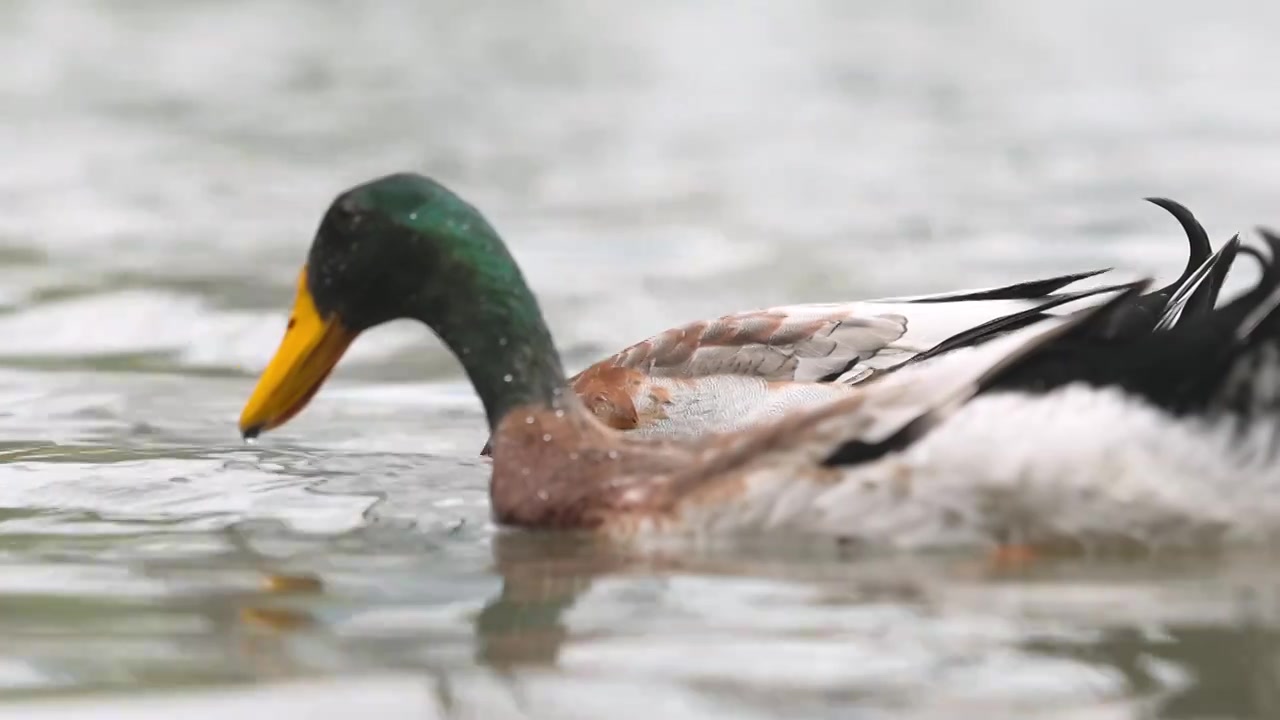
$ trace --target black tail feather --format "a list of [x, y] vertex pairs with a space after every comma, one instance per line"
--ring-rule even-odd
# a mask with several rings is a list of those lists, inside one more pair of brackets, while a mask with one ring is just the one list
[[[844, 443], [835, 449], [821, 463], [827, 467], [861, 464], [905, 448], [918, 440], [941, 423], [964, 403], [949, 402], [923, 412], [887, 438], [878, 442], [869, 442], [859, 439]], [[1121, 291], [1101, 305], [1083, 309], [1071, 315], [1067, 321], [1047, 335], [1032, 341], [1050, 347], [1060, 343], [1069, 343], [1078, 335], [1094, 335], [1111, 314], [1122, 308], [1143, 292], [1151, 284], [1147, 279], [1116, 287]], [[976, 394], [998, 384], [1003, 376], [1016, 372], [1020, 365], [1035, 357], [1039, 350], [1023, 348], [988, 369], [983, 377], [978, 378]]]
[[1182, 320], [1207, 315], [1215, 309], [1222, 286], [1233, 265], [1240, 248], [1240, 236], [1236, 235], [1192, 273], [1171, 295], [1154, 329], [1167, 330]]
[[1183, 312], [1184, 316], [1199, 316], [1209, 314], [1216, 308], [1223, 286], [1240, 248], [1240, 239], [1238, 234], [1233, 236], [1215, 256], [1208, 261], [1212, 264], [1203, 283], [1193, 291]]
[[1257, 258], [1265, 268], [1255, 287], [1221, 307], [1194, 317], [1183, 317], [1168, 331], [1118, 338], [1103, 333], [1092, 336], [1076, 334], [1072, 340], [1048, 347], [1000, 381], [995, 390], [1048, 391], [1073, 383], [1117, 388], [1176, 414], [1224, 409], [1247, 413], [1280, 408], [1280, 262], [1280, 237], [1263, 229], [1260, 234], [1268, 246], [1270, 257], [1241, 248], [1238, 252]]
[[1280, 261], [1280, 235], [1266, 228], [1258, 228], [1257, 233], [1268, 247], [1269, 257], [1264, 257], [1259, 253], [1250, 253], [1262, 264], [1262, 274], [1254, 288], [1233, 303], [1238, 321], [1234, 327], [1230, 343], [1224, 351], [1217, 382], [1209, 383], [1206, 390], [1211, 396], [1210, 404], [1214, 409], [1232, 412], [1247, 417], [1280, 411]]
[[[1233, 264], [1240, 243], [1237, 235], [1215, 254], [1207, 232], [1189, 209], [1177, 202], [1166, 198], [1153, 197], [1145, 199], [1170, 212], [1183, 228], [1190, 248], [1187, 266], [1178, 279], [1163, 288], [1129, 299], [1106, 314], [1105, 324], [1095, 332], [1116, 339], [1136, 338], [1162, 326], [1166, 329], [1179, 321], [1202, 316], [1212, 311], [1216, 304], [1225, 278]], [[1113, 285], [1074, 293], [1064, 293], [1057, 299], [1037, 308], [996, 319], [957, 334], [906, 362], [902, 366], [926, 360], [957, 348], [977, 345], [1001, 334], [1021, 328], [1044, 317], [1043, 311], [1095, 294], [1113, 290], [1120, 286]], [[1176, 302], [1176, 309], [1170, 307]]]
[[1109, 272], [1111, 268], [1099, 269], [1022, 282], [1000, 287], [969, 291], [962, 291], [914, 297], [894, 298], [886, 298], [885, 301], [921, 303], [937, 303], [976, 300], [1013, 300], [1017, 299], [1032, 300], [1048, 296], [1064, 287], [1079, 281]]
[[1213, 253], [1211, 241], [1205, 229], [1191, 211], [1183, 205], [1171, 199], [1159, 197], [1149, 197], [1144, 199], [1169, 212], [1182, 227], [1187, 237], [1190, 248], [1188, 261], [1181, 276], [1171, 284], [1152, 294], [1170, 294], [1188, 280], [1191, 276]]
[[1039, 306], [994, 319], [951, 336], [940, 343], [902, 363], [896, 369], [933, 358], [955, 349], [979, 345], [995, 337], [1027, 326], [1046, 317], [1046, 311], [1092, 296], [1124, 290], [1122, 305], [1110, 308], [1101, 318], [1106, 323], [1116, 312], [1124, 312], [1123, 305], [1137, 300], [1137, 295], [1131, 291], [1135, 283], [1123, 283], [1058, 295]]
[[1144, 199], [1170, 213], [1184, 230], [1189, 247], [1188, 261], [1182, 274], [1168, 285], [1133, 300], [1123, 312], [1117, 312], [1104, 332], [1117, 339], [1135, 336], [1151, 332], [1166, 309], [1170, 299], [1179, 288], [1186, 284], [1213, 254], [1212, 246], [1206, 231], [1191, 211], [1183, 205], [1171, 199], [1158, 197], [1150, 197]]

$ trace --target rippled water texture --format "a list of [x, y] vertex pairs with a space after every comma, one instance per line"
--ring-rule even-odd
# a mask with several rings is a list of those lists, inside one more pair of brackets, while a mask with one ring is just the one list
[[275, 717], [838, 718], [1259, 718], [1280, 716], [1280, 577], [1269, 558], [1245, 556], [1045, 564], [1024, 574], [998, 573], [975, 558], [875, 558], [782, 544], [625, 556], [573, 539], [497, 534], [487, 520], [482, 414], [452, 359], [421, 327], [400, 323], [367, 334], [305, 415], [255, 447], [238, 443], [233, 420], [281, 333], [294, 279], [318, 217], [337, 190], [374, 175], [407, 168], [438, 176], [481, 207], [506, 236], [538, 295], [571, 366], [681, 321], [762, 304], [913, 293], [1110, 265], [1171, 275], [1185, 260], [1177, 226], [1140, 197], [1166, 194], [1190, 205], [1219, 240], [1258, 223], [1280, 224], [1279, 6], [1222, 2], [682, 2], [224, 0], [220, 2], [7, 0], [0, 7], [0, 714], [26, 718]]

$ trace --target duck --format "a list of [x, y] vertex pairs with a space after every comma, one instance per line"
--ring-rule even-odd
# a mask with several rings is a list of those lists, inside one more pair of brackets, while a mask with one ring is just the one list
[[[990, 287], [964, 289], [940, 293], [845, 302], [799, 304], [749, 310], [679, 325], [623, 348], [572, 376], [568, 384], [607, 426], [648, 436], [687, 437], [703, 433], [732, 431], [777, 418], [796, 407], [823, 402], [848, 394], [851, 386], [875, 379], [909, 362], [923, 360], [960, 347], [971, 346], [1062, 308], [1101, 298], [1116, 286], [1083, 287], [1083, 283], [1113, 270], [1102, 268]], [[1169, 285], [1136, 298], [1113, 317], [1112, 333], [1138, 334], [1166, 328], [1179, 319], [1188, 319], [1211, 309], [1231, 260], [1229, 254], [1213, 266], [1205, 265], [1214, 251], [1205, 228], [1187, 207], [1169, 198], [1150, 197], [1145, 200], [1169, 212], [1182, 227], [1190, 248], [1183, 273]], [[1172, 297], [1182, 287], [1197, 289], [1184, 297]], [[492, 447], [487, 441], [480, 454], [488, 457]]]
[[899, 368], [843, 394], [741, 429], [676, 438], [648, 437], [611, 428], [574, 392], [532, 290], [497, 232], [480, 211], [439, 182], [417, 173], [395, 173], [340, 192], [322, 218], [301, 271], [285, 334], [244, 407], [237, 426], [247, 440], [279, 427], [304, 410], [359, 333], [394, 319], [413, 318], [428, 326], [456, 356], [483, 406], [493, 444], [489, 493], [492, 516], [501, 526], [533, 531], [580, 531], [621, 543], [675, 537], [711, 538], [775, 533], [834, 539], [844, 544], [920, 549], [1013, 543], [1036, 548], [1164, 547], [1181, 543], [1216, 542], [1280, 526], [1280, 513], [1257, 492], [1280, 471], [1275, 452], [1280, 398], [1280, 237], [1259, 229], [1268, 253], [1249, 251], [1263, 270], [1254, 286], [1206, 312], [1186, 313], [1229, 254], [1221, 250], [1203, 264], [1192, 287], [1174, 287], [1162, 305], [1177, 297], [1182, 315], [1159, 332], [1117, 333], [1151, 284], [1145, 279], [1116, 286], [1092, 305], [1061, 314], [1045, 314], [1007, 332]]

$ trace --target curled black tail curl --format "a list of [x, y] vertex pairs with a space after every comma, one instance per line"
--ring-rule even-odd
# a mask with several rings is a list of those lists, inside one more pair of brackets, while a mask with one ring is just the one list
[[[1092, 334], [1082, 333], [1051, 345], [1007, 375], [991, 389], [997, 391], [1048, 392], [1075, 383], [1116, 389], [1144, 400], [1174, 415], [1203, 414], [1224, 410], [1251, 412], [1261, 405], [1254, 399], [1280, 394], [1280, 315], [1269, 302], [1271, 291], [1280, 288], [1280, 269], [1274, 260], [1280, 248], [1273, 237], [1269, 256], [1240, 246], [1235, 237], [1169, 288], [1154, 328], [1142, 333], [1114, 333], [1104, 327]], [[1218, 296], [1225, 278], [1241, 254], [1254, 258], [1264, 269], [1256, 286], [1218, 308]], [[1269, 376], [1258, 368], [1275, 366], [1276, 390], [1268, 394]]]

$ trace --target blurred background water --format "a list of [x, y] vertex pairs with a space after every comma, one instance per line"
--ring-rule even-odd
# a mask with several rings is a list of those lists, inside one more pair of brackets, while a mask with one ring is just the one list
[[1240, 2], [851, 2], [356, 0], [6, 0], [0, 13], [0, 717], [352, 717], [813, 717], [1259, 718], [1280, 716], [1280, 572], [1259, 556], [1053, 563], [1010, 577], [971, 557], [864, 559], [823, 548], [777, 546], [628, 557], [570, 539], [497, 535], [487, 519], [483, 416], [454, 362], [427, 331], [404, 322], [366, 334], [307, 413], [254, 448], [236, 440], [238, 409], [279, 339], [297, 271], [320, 215], [337, 191], [375, 175], [408, 168], [438, 177], [482, 209], [510, 242], [572, 367], [678, 322], [767, 304], [925, 292], [1114, 265], [1170, 278], [1186, 260], [1181, 231], [1142, 196], [1166, 194], [1191, 206], [1217, 241], [1261, 223], [1280, 224], [1280, 95], [1275, 94], [1280, 6]]

